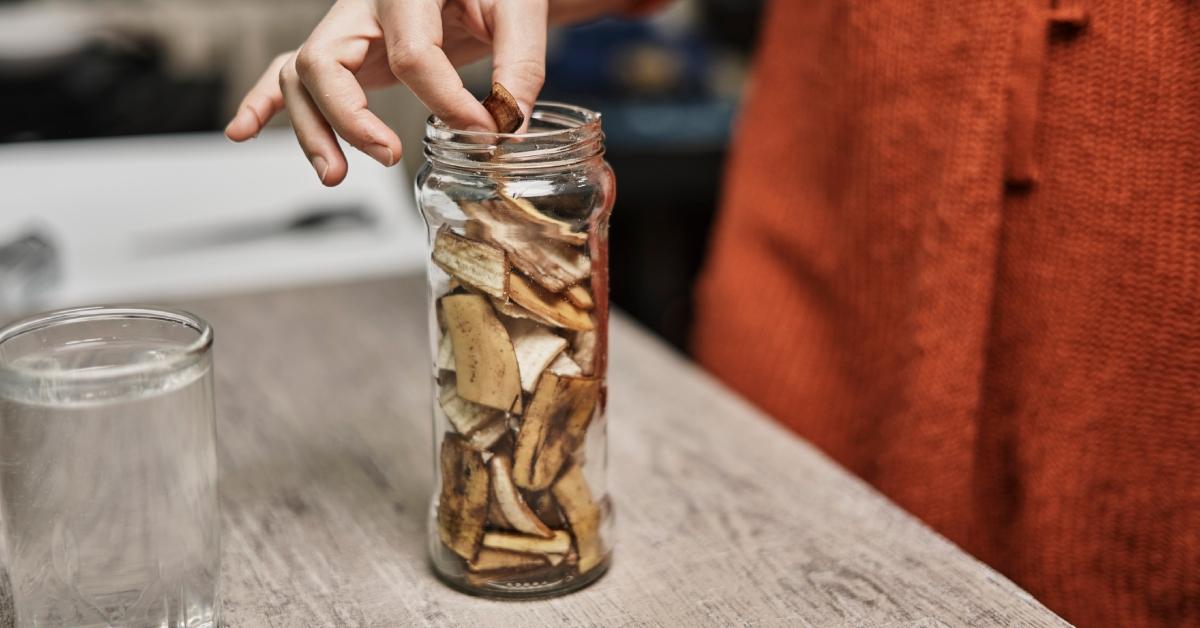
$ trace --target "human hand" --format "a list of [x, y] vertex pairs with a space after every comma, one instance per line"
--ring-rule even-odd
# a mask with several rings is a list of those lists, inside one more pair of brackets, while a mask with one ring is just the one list
[[549, 0], [338, 0], [298, 50], [278, 56], [245, 97], [224, 133], [238, 143], [256, 136], [274, 115], [286, 107], [298, 140], [323, 184], [330, 186], [340, 183], [347, 174], [347, 163], [334, 134], [388, 167], [401, 157], [402, 145], [396, 133], [368, 109], [365, 91], [403, 82], [437, 116], [454, 128], [494, 131], [496, 126], [487, 111], [464, 86], [455, 67], [493, 53], [493, 80], [507, 86], [527, 118], [543, 84]]

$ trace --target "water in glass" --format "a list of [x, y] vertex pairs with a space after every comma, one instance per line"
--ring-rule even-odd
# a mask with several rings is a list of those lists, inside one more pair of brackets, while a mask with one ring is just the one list
[[[215, 590], [218, 572], [216, 471], [210, 363], [208, 357], [170, 374], [134, 379], [112, 388], [80, 387], [45, 379], [22, 390], [5, 390], [0, 396], [0, 498], [18, 626], [206, 627], [216, 625]], [[109, 337], [76, 342], [20, 356], [11, 366], [40, 373], [95, 372], [158, 361], [179, 349], [177, 343]]]

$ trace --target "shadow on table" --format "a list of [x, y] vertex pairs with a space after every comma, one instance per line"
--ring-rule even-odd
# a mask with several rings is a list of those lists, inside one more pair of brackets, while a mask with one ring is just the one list
[[322, 442], [292, 443], [292, 448], [247, 463], [223, 465], [221, 477], [222, 508], [227, 525], [248, 526], [263, 539], [270, 538], [294, 548], [329, 548], [370, 538], [389, 543], [406, 543], [415, 538], [412, 551], [423, 552], [425, 520], [431, 495], [431, 480], [428, 474], [429, 461], [425, 459], [413, 464], [392, 464], [362, 443], [337, 442], [332, 438]]

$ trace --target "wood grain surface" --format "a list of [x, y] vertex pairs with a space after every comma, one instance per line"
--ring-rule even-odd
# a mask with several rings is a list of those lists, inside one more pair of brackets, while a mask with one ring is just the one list
[[425, 533], [432, 469], [425, 305], [422, 280], [408, 277], [184, 303], [215, 326], [224, 546], [222, 589], [226, 625], [231, 627], [394, 626], [666, 626], [1063, 626], [1068, 625], [1011, 582], [957, 549], [802, 441], [787, 433], [624, 317], [614, 317], [610, 369], [610, 487], [616, 503], [618, 532], [613, 570], [585, 591], [548, 601], [508, 602], [472, 598], [441, 585], [427, 566]]

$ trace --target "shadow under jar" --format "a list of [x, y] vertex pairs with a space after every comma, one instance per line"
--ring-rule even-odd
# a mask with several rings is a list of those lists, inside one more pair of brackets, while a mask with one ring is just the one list
[[598, 579], [609, 566], [612, 534], [612, 510], [606, 487], [607, 442], [605, 413], [608, 312], [608, 221], [615, 197], [615, 180], [605, 160], [599, 113], [557, 103], [537, 103], [525, 135], [456, 131], [431, 118], [426, 130], [426, 163], [416, 179], [416, 198], [428, 227], [430, 262], [428, 266], [430, 341], [433, 356], [435, 487], [429, 530], [432, 565], [440, 578], [461, 591], [495, 597], [546, 597], [578, 589]]

